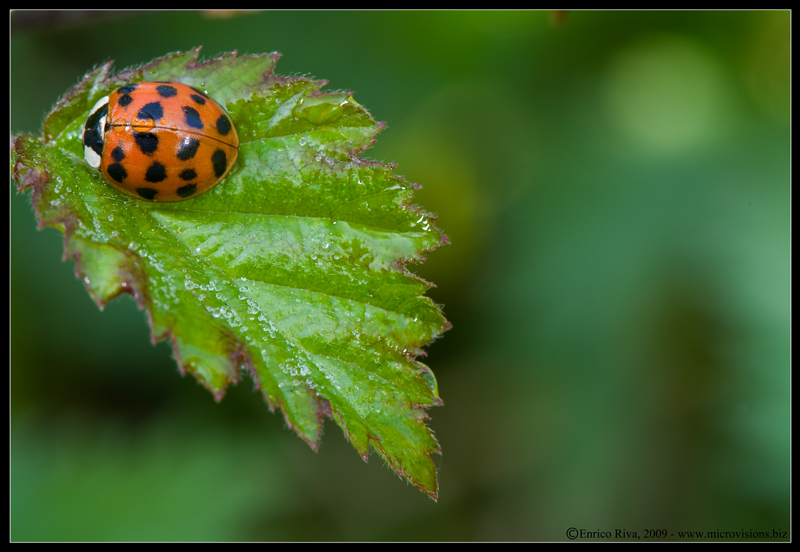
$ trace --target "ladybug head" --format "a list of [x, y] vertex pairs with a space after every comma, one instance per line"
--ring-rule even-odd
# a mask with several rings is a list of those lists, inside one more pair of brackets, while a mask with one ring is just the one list
[[100, 165], [104, 141], [104, 132], [108, 109], [108, 97], [106, 96], [99, 100], [92, 109], [84, 127], [83, 137], [84, 151], [85, 159], [90, 166], [97, 169]]

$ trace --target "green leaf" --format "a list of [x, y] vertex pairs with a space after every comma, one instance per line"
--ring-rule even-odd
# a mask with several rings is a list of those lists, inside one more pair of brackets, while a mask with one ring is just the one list
[[[140, 68], [109, 76], [110, 62], [92, 71], [58, 103], [45, 120], [42, 137], [20, 135], [12, 143], [12, 170], [19, 190], [32, 189], [32, 202], [40, 227], [53, 226], [65, 233], [65, 257], [75, 257], [77, 274], [100, 307], [123, 292], [131, 294], [149, 316], [153, 341], [170, 338], [180, 370], [191, 373], [219, 400], [247, 369], [272, 410], [280, 407], [287, 423], [316, 450], [325, 416], [334, 420], [366, 461], [371, 446], [401, 475], [435, 499], [439, 488], [430, 454], [441, 450], [426, 423], [425, 408], [441, 404], [434, 375], [418, 358], [424, 346], [450, 326], [425, 292], [431, 286], [404, 268], [448, 240], [432, 223], [432, 217], [410, 204], [415, 186], [392, 174], [393, 166], [359, 159], [382, 127], [346, 92], [320, 92], [324, 82], [273, 74], [278, 54], [236, 57], [235, 52], [200, 64], [197, 50], [164, 57]], [[94, 102], [123, 84], [145, 80], [180, 81], [205, 90], [230, 112], [241, 141], [238, 163], [221, 184], [194, 199], [177, 203], [152, 203], [129, 198], [112, 189], [83, 159], [82, 126]]]

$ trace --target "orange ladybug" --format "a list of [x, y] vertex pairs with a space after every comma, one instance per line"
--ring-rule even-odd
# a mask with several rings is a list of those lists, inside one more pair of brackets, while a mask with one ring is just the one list
[[96, 103], [85, 123], [83, 137], [85, 159], [90, 166], [98, 169], [110, 185], [128, 196], [156, 202], [170, 202], [186, 200], [208, 191], [223, 179], [237, 161], [239, 142], [237, 132], [225, 110], [204, 92], [184, 84], [175, 82], [138, 82], [124, 85]]

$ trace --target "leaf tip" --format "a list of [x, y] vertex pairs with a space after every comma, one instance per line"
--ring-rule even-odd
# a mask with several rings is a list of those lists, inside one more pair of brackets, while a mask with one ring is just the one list
[[384, 459], [400, 478], [404, 478], [416, 488], [430, 497], [436, 502], [438, 498], [438, 487], [439, 487], [436, 467], [430, 457], [430, 452], [437, 452], [441, 454], [438, 444], [435, 449], [429, 451], [425, 456], [430, 469], [427, 473], [432, 476], [427, 484], [417, 479], [408, 471], [404, 465], [393, 460], [381, 446], [374, 442], [371, 446], [375, 447]]

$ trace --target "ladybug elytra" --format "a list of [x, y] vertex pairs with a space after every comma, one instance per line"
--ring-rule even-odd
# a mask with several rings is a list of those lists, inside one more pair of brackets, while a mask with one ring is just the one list
[[238, 157], [239, 138], [230, 118], [223, 108], [205, 93], [193, 87], [178, 82], [141, 82], [125, 85], [98, 101], [86, 121], [83, 134], [85, 158], [89, 165], [98, 169], [110, 185], [128, 196], [156, 202], [170, 202], [186, 200], [203, 193], [218, 184], [232, 168]]

